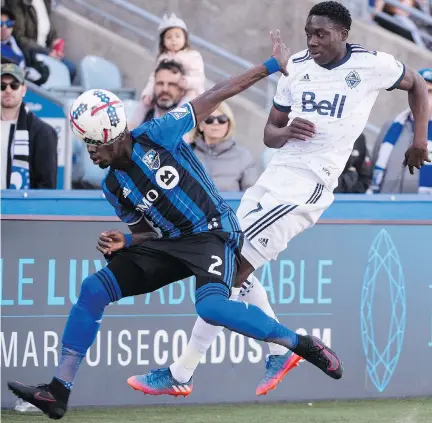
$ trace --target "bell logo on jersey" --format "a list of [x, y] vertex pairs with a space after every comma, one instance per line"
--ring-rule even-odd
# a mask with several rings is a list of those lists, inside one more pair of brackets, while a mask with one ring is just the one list
[[345, 95], [336, 94], [332, 102], [325, 100], [323, 100], [317, 103], [315, 100], [317, 95], [313, 92], [303, 92], [302, 99], [302, 112], [311, 113], [316, 112], [320, 115], [325, 116], [337, 117], [338, 119], [342, 117], [344, 107], [346, 99]]
[[174, 188], [178, 185], [179, 181], [179, 176], [178, 172], [174, 167], [170, 166], [164, 166], [158, 170], [156, 174], [156, 181], [159, 186], [164, 189], [168, 189], [169, 190]]
[[137, 211], [144, 212], [148, 210], [158, 198], [159, 196], [158, 192], [156, 190], [152, 189], [153, 190], [148, 191], [145, 196], [142, 200], [142, 203], [137, 204], [136, 209]]

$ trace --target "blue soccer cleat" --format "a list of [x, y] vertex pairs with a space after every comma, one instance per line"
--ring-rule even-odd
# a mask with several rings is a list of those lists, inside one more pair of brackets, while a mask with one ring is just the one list
[[266, 360], [266, 369], [265, 376], [258, 385], [256, 389], [256, 395], [266, 395], [270, 390], [275, 389], [278, 383], [282, 381], [286, 374], [295, 367], [299, 366], [299, 363], [303, 358], [289, 351], [283, 355], [270, 355]]
[[164, 395], [181, 396], [186, 397], [191, 394], [193, 387], [193, 382], [192, 377], [187, 383], [181, 383], [174, 379], [169, 368], [161, 368], [163, 369], [153, 370], [149, 373], [142, 375], [131, 376], [127, 381], [127, 382], [131, 387], [144, 393], [144, 394], [155, 395]]

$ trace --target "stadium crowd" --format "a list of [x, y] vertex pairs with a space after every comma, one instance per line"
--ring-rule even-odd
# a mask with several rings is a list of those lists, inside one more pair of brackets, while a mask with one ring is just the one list
[[[2, 5], [1, 18], [2, 92], [2, 157], [2, 189], [56, 188], [57, 136], [52, 129], [24, 107], [23, 99], [26, 92], [26, 80], [41, 86], [48, 80], [50, 70], [49, 61], [61, 61], [69, 71], [71, 81], [76, 80], [77, 66], [64, 56], [65, 41], [57, 33], [51, 14], [52, 0], [5, 0]], [[204, 61], [200, 53], [190, 45], [187, 24], [174, 14], [164, 15], [159, 28], [159, 47], [154, 69], [142, 90], [137, 107], [129, 113], [128, 125], [132, 129], [153, 118], [159, 117], [204, 92], [206, 78]], [[401, 166], [403, 154], [413, 135], [412, 117], [408, 109], [403, 111], [390, 122], [383, 122], [381, 131], [374, 143], [373, 151], [368, 151], [365, 133], [358, 138], [335, 192], [342, 193], [385, 193], [408, 192], [432, 193], [432, 165], [426, 165], [411, 178]], [[255, 183], [265, 163], [271, 159], [272, 150], [266, 149], [261, 163], [256, 162], [249, 150], [236, 142], [236, 118], [228, 103], [224, 103], [185, 137], [221, 192], [233, 192], [244, 191]], [[432, 27], [405, 11], [379, 0], [369, 0], [369, 5], [374, 8], [373, 20], [379, 25], [414, 42], [424, 48], [432, 50], [431, 40], [421, 35], [425, 32], [432, 35]], [[99, 189], [106, 171], [93, 166], [82, 143], [76, 141], [73, 148], [73, 189]], [[425, 67], [419, 71], [428, 84], [430, 96], [431, 118], [429, 125], [429, 144], [432, 145], [432, 67], [425, 62]], [[430, 16], [432, 11], [432, 3], [428, 0], [401, 0], [402, 4], [421, 10]], [[392, 16], [398, 23], [381, 18], [379, 11]], [[17, 179], [16, 174], [25, 175]]]

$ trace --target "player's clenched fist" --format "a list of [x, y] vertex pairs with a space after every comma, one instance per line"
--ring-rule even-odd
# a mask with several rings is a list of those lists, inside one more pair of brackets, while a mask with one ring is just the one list
[[294, 140], [298, 140], [305, 141], [315, 136], [316, 131], [315, 126], [311, 121], [297, 117], [292, 120], [291, 125], [282, 128], [284, 135], [286, 141]]

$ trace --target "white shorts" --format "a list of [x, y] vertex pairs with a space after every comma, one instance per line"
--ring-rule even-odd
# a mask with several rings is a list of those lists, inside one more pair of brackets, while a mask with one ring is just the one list
[[254, 186], [248, 189], [242, 198], [237, 214], [241, 228], [245, 235], [242, 254], [256, 270], [268, 261], [277, 259], [279, 253], [285, 250], [290, 240], [297, 235], [317, 222], [321, 215], [332, 203], [334, 199], [333, 193], [326, 188], [312, 172], [301, 169], [295, 169], [282, 166], [268, 166]]

